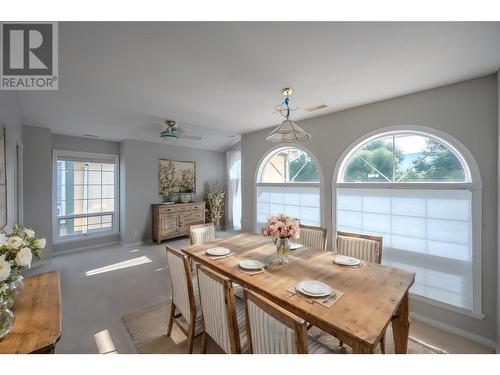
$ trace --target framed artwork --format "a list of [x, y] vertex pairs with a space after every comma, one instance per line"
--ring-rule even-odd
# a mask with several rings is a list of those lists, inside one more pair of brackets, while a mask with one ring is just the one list
[[0, 123], [0, 229], [3, 229], [7, 224], [7, 199], [6, 176], [6, 164], [5, 141], [5, 126]]
[[196, 163], [189, 161], [179, 161], [160, 159], [159, 162], [159, 194], [165, 195], [169, 195], [173, 193], [191, 193], [196, 192]]

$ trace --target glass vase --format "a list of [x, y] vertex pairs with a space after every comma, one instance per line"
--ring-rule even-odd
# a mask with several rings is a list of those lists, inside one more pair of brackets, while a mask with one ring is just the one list
[[19, 275], [16, 275], [12, 280], [10, 283], [10, 288], [14, 301], [20, 296], [24, 287], [24, 280], [23, 276]]
[[280, 264], [286, 264], [288, 263], [288, 259], [286, 255], [289, 250], [289, 243], [288, 238], [276, 238], [275, 241], [274, 240], [277, 250], [277, 263]]
[[6, 337], [13, 327], [15, 318], [13, 313], [7, 306], [7, 300], [0, 296], [0, 339]]

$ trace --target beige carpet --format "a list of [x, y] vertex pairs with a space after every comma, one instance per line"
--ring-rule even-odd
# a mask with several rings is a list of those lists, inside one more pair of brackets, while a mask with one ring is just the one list
[[[174, 323], [171, 337], [167, 337], [166, 334], [170, 309], [168, 301], [162, 303], [149, 307], [141, 311], [124, 316], [122, 319], [136, 347], [138, 353], [145, 354], [185, 354], [187, 349], [187, 341], [185, 336]], [[408, 346], [408, 352], [411, 354], [444, 354], [445, 351], [426, 344], [410, 336]], [[311, 335], [319, 340], [326, 345], [340, 353], [351, 353], [350, 348], [338, 349], [338, 340], [331, 336], [314, 327], [309, 331]], [[394, 349], [391, 328], [389, 327], [386, 334], [386, 353], [394, 353]], [[216, 354], [217, 353], [223, 353], [215, 343], [209, 340], [208, 349], [208, 353]], [[195, 339], [193, 353], [199, 353], [200, 349], [201, 337], [199, 336]], [[379, 347], [377, 351], [379, 354]]]

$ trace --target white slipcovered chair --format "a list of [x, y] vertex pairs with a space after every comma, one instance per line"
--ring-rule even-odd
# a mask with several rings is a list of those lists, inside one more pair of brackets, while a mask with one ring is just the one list
[[337, 231], [336, 247], [336, 251], [341, 254], [364, 260], [369, 262], [381, 264], [383, 239], [382, 237], [373, 236]]
[[[336, 241], [336, 251], [340, 254], [353, 257], [370, 262], [381, 264], [382, 257], [383, 237], [365, 235], [354, 233], [344, 232], [338, 231]], [[381, 352], [385, 354], [385, 332], [384, 332], [380, 341]], [[341, 341], [340, 346], [344, 345]]]
[[303, 245], [321, 249], [326, 250], [327, 244], [327, 236], [328, 232], [326, 228], [312, 226], [302, 225], [299, 226], [300, 230], [300, 236], [297, 242]]
[[194, 292], [192, 279], [191, 268], [187, 257], [175, 249], [166, 246], [167, 259], [172, 288], [172, 296], [170, 316], [167, 332], [167, 336], [170, 336], [174, 322], [188, 338], [188, 353], [191, 354], [193, 349], [193, 343], [194, 337], [198, 336], [202, 331], [201, 316], [198, 297]]
[[312, 338], [307, 336], [307, 323], [302, 319], [257, 294], [245, 289], [244, 291], [246, 311], [247, 331], [249, 353], [260, 354], [330, 354], [335, 353], [318, 341]]
[[227, 278], [205, 267], [197, 264], [197, 273], [202, 315], [202, 325], [203, 329], [202, 342], [202, 353], [206, 353], [208, 336], [226, 353], [232, 354], [241, 353], [246, 344], [246, 338], [244, 304], [240, 299], [236, 299], [234, 294], [232, 282]]
[[216, 239], [215, 232], [215, 227], [213, 223], [204, 223], [206, 224], [201, 224], [190, 226], [190, 237], [191, 245], [201, 244], [205, 242], [211, 241]]

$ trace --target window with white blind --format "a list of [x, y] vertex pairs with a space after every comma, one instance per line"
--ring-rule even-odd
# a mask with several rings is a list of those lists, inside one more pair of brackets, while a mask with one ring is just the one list
[[113, 155], [73, 152], [53, 150], [54, 166], [54, 236], [55, 242], [60, 242], [94, 236], [118, 233], [117, 215], [118, 203], [118, 155]]
[[338, 230], [384, 237], [382, 263], [415, 272], [417, 280], [409, 292], [428, 301], [479, 314], [481, 309], [478, 255], [480, 244], [480, 217], [475, 213], [479, 195], [464, 156], [454, 147], [444, 140], [425, 133], [403, 131], [386, 133], [373, 137], [352, 149], [343, 161], [339, 170], [336, 193], [336, 225]]
[[270, 216], [283, 214], [300, 220], [302, 224], [321, 226], [321, 195], [320, 174], [318, 166], [314, 159], [307, 152], [295, 147], [283, 147], [273, 151], [265, 157], [258, 170], [256, 192], [256, 225], [258, 232], [264, 226]]

